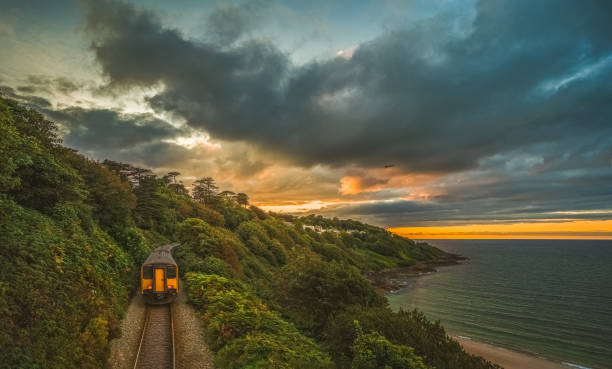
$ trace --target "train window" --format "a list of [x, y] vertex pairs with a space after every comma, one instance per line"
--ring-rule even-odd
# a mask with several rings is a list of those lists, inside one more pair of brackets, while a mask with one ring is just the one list
[[176, 278], [176, 267], [172, 266], [168, 267], [167, 268], [167, 278], [170, 279]]
[[152, 279], [153, 277], [153, 267], [151, 266], [144, 266], [143, 269], [143, 279]]

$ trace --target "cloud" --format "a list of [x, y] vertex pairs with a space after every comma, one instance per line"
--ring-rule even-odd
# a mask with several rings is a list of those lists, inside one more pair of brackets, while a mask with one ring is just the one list
[[232, 151], [228, 150], [229, 154], [228, 155], [215, 158], [215, 163], [220, 170], [232, 173], [241, 179], [249, 178], [259, 173], [270, 165], [258, 158], [250, 158], [246, 151], [240, 150]]
[[340, 182], [341, 186], [339, 190], [342, 194], [346, 195], [357, 194], [364, 192], [371, 192], [380, 190], [382, 186], [386, 184], [388, 180], [371, 177], [364, 177], [344, 176]]
[[4, 95], [2, 96], [13, 99], [18, 101], [29, 107], [37, 107], [46, 108], [51, 106], [51, 103], [46, 99], [39, 96], [33, 95], [28, 95], [33, 90], [27, 89], [18, 89], [19, 92], [29, 93], [25, 95], [15, 92], [15, 89], [9, 86], [0, 85], [0, 95]]
[[510, 162], [501, 158], [496, 158], [477, 169], [433, 178], [429, 181], [404, 189], [408, 193], [428, 192], [433, 195], [424, 198], [416, 196], [412, 199], [408, 196], [398, 196], [391, 200], [387, 198], [328, 206], [319, 212], [332, 216], [357, 218], [372, 223], [387, 226], [459, 225], [477, 222], [488, 223], [507, 223], [519, 221], [565, 221], [569, 219], [589, 219], [593, 220], [610, 219], [612, 199], [612, 192], [609, 185], [612, 180], [612, 169], [604, 167], [597, 169], [560, 168], [553, 171], [542, 171], [534, 170], [534, 166], [526, 165], [520, 168], [512, 166], [513, 170], [508, 171], [506, 167], [494, 165], [498, 162]]
[[[564, 139], [576, 143], [604, 130], [610, 134], [612, 62], [600, 67], [597, 72], [572, 80], [551, 94], [538, 93], [541, 83], [580, 70], [588, 63], [600, 60], [612, 52], [612, 26], [605, 15], [609, 2], [592, 2], [585, 6], [571, 2], [541, 2], [534, 6], [511, 2], [480, 2], [478, 6], [471, 33], [458, 35], [452, 32], [453, 21], [440, 16], [424, 20], [409, 28], [395, 30], [358, 46], [350, 59], [336, 58], [295, 66], [271, 42], [249, 39], [228, 48], [186, 39], [177, 31], [163, 26], [155, 14], [138, 10], [123, 3], [110, 1], [89, 3], [88, 28], [93, 39], [91, 47], [111, 85], [124, 87], [163, 84], [164, 90], [148, 100], [153, 109], [182, 116], [193, 127], [206, 130], [216, 139], [250, 142], [266, 149], [282, 153], [301, 165], [324, 164], [342, 166], [350, 164], [372, 167], [391, 161], [407, 171], [443, 172], [458, 171], [476, 167], [482, 158], [535, 144]], [[212, 17], [237, 19], [246, 15], [234, 7], [218, 8]], [[217, 24], [217, 32], [226, 35], [225, 28]]]
[[90, 110], [76, 107], [55, 111], [46, 111], [45, 113], [61, 124], [68, 131], [64, 136], [65, 143], [72, 147], [93, 150], [103, 149], [108, 150], [130, 147], [177, 137], [183, 132], [167, 122], [148, 114], [120, 114], [114, 111], [105, 109], [94, 109]]
[[27, 85], [19, 88], [22, 89], [26, 89], [34, 91], [38, 91], [49, 92], [49, 91], [58, 92], [68, 95], [83, 88], [85, 83], [81, 81], [78, 82], [66, 77], [51, 77], [43, 75], [29, 75], [27, 78]]
[[22, 83], [16, 88], [18, 92], [34, 95], [44, 95], [50, 98], [57, 98], [59, 94], [62, 94], [68, 96], [76, 92], [88, 89], [90, 90], [94, 89], [93, 82], [88, 82], [78, 81], [65, 77], [51, 77], [44, 75], [28, 75]]

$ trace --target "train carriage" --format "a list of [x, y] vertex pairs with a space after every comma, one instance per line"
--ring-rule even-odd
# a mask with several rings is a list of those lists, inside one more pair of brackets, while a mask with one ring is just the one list
[[171, 253], [172, 249], [179, 244], [171, 244], [156, 248], [148, 257], [141, 266], [141, 292], [147, 303], [152, 304], [163, 304], [172, 302], [176, 296], [179, 290], [178, 273], [178, 266], [174, 260]]

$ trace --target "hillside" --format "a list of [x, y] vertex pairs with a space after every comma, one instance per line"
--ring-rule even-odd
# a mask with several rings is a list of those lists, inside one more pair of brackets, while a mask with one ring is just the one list
[[0, 271], [0, 368], [100, 368], [108, 355], [108, 341], [120, 334], [118, 325], [136, 285], [138, 265], [153, 247], [173, 240], [181, 243], [175, 254], [192, 303], [203, 312], [203, 321], [220, 368], [494, 368], [481, 358], [466, 354], [456, 342], [448, 339], [443, 328], [416, 311], [394, 313], [362, 274], [367, 271], [406, 266], [447, 256], [441, 250], [391, 234], [383, 229], [351, 220], [328, 219], [314, 216], [298, 217], [268, 213], [249, 205], [245, 194], [214, 191], [214, 180], [206, 178], [197, 183], [191, 195], [177, 179], [179, 172], [159, 177], [147, 170], [122, 163], [93, 161], [61, 145], [55, 124], [10, 100], [0, 98]]

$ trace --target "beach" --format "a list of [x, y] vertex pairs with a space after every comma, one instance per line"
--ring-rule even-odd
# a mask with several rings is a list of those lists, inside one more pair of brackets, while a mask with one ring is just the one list
[[490, 361], [501, 366], [506, 369], [567, 369], [571, 367], [545, 359], [536, 357], [528, 354], [510, 350], [465, 338], [453, 336], [453, 338], [459, 342], [467, 352], [476, 355], [481, 356]]

